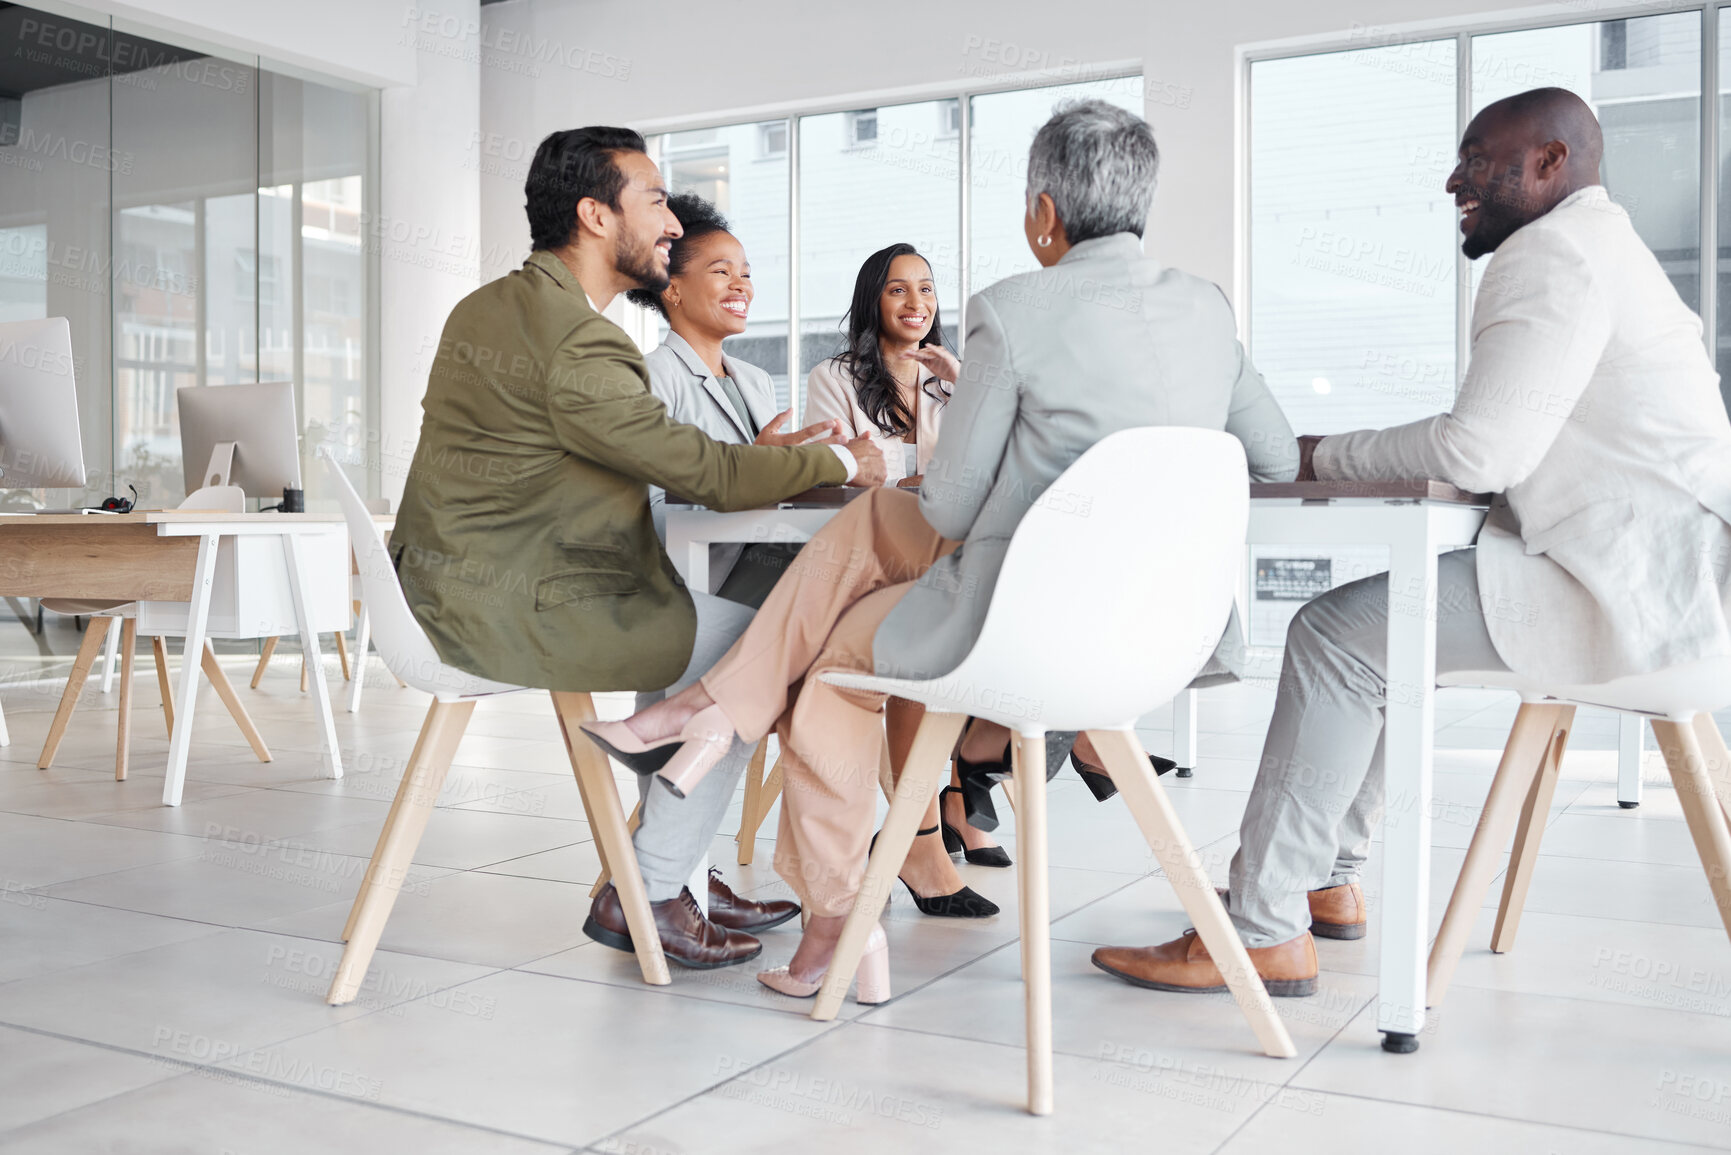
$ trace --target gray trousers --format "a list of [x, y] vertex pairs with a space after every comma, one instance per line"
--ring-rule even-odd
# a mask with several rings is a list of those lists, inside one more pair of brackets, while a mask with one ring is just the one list
[[[708, 850], [754, 747], [736, 738], [733, 748], [683, 800], [652, 781], [653, 775], [637, 776], [643, 815], [632, 840], [651, 903], [676, 898]], [[665, 690], [637, 694], [638, 711], [691, 684], [713, 667], [740, 636], [756, 613], [753, 608], [692, 590], [697, 612], [697, 630], [691, 659], [679, 680]]]
[[[1309, 928], [1307, 891], [1358, 881], [1368, 852], [1373, 824], [1380, 818], [1385, 788], [1383, 743], [1388, 609], [1386, 573], [1345, 585], [1308, 603], [1290, 623], [1275, 709], [1230, 870], [1230, 916], [1248, 948], [1286, 943]], [[1476, 576], [1474, 550], [1443, 554], [1438, 562], [1437, 671], [1505, 670], [1486, 629]]]

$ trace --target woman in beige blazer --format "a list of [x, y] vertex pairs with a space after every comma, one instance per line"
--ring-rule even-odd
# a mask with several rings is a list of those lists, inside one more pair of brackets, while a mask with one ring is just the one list
[[936, 444], [943, 411], [947, 405], [959, 362], [944, 344], [935, 283], [930, 265], [911, 244], [895, 243], [870, 255], [859, 270], [847, 317], [847, 346], [841, 353], [818, 364], [808, 376], [803, 421], [808, 425], [824, 419], [839, 419], [848, 439], [870, 435], [885, 457], [889, 484], [916, 486]]

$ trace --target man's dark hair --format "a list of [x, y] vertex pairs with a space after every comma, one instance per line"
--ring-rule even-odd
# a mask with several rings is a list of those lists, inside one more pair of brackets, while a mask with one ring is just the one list
[[525, 184], [526, 207], [534, 251], [556, 248], [568, 244], [575, 228], [574, 206], [583, 198], [590, 197], [617, 210], [626, 179], [614, 155], [622, 151], [646, 152], [646, 142], [639, 133], [622, 127], [590, 126], [552, 133], [542, 141], [531, 164]]
[[[670, 279], [681, 274], [691, 259], [693, 242], [711, 234], [731, 232], [728, 221], [712, 203], [693, 193], [680, 193], [668, 197], [667, 206], [683, 228], [682, 236], [671, 241], [668, 274]], [[659, 293], [637, 287], [626, 292], [627, 299], [636, 305], [653, 310], [668, 320], [668, 314]]]

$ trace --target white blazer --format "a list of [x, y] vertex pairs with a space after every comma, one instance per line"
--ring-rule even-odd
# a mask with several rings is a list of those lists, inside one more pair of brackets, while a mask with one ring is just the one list
[[[751, 444], [756, 435], [742, 423], [716, 377], [686, 340], [670, 330], [661, 345], [645, 355], [650, 391], [663, 402], [674, 422], [697, 426], [714, 440], [729, 444]], [[723, 354], [723, 367], [739, 389], [753, 423], [760, 430], [779, 413], [773, 381], [767, 370]], [[736, 543], [714, 545], [711, 549], [712, 581], [718, 582], [730, 572], [744, 546]], [[653, 485], [649, 488], [652, 518], [657, 535], [665, 542], [665, 491]]]
[[1703, 345], [1701, 322], [1682, 302], [1622, 208], [1594, 185], [1576, 193], [1505, 241], [1490, 261], [1474, 303], [1470, 365], [1451, 412], [1399, 427], [1327, 437], [1316, 449], [1315, 464], [1319, 478], [1366, 480], [1434, 478], [1474, 491], [1500, 494], [1478, 541], [1477, 573], [1491, 641], [1511, 670], [1555, 684], [1596, 683], [1731, 652], [1731, 423]]
[[869, 434], [884, 457], [886, 466], [886, 485], [892, 486], [905, 477], [924, 473], [937, 443], [943, 413], [950, 399], [950, 387], [922, 366], [914, 446], [916, 461], [915, 469], [909, 472], [905, 463], [905, 442], [900, 438], [886, 435], [872, 422], [858, 403], [853, 374], [841, 366], [836, 358], [828, 358], [814, 367], [808, 377], [801, 426], [808, 426], [821, 420], [840, 418], [844, 434], [850, 440]]

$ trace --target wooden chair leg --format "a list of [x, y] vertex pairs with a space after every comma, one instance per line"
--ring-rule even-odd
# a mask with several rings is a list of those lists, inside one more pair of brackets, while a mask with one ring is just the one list
[[457, 747], [474, 709], [474, 700], [447, 702], [435, 700], [429, 711], [417, 757], [405, 773], [399, 788], [399, 801], [388, 818], [381, 843], [362, 880], [352, 930], [326, 999], [329, 1005], [343, 1005], [353, 1000], [360, 988], [433, 809]]
[[1722, 922], [1731, 935], [1731, 860], [1731, 833], [1705, 770], [1703, 753], [1694, 724], [1654, 720], [1652, 725], [1658, 745], [1663, 753], [1682, 809], [1707, 877]]
[[552, 699], [580, 791], [583, 795], [597, 845], [610, 868], [645, 983], [653, 985], [669, 985], [670, 977], [608, 758], [585, 736], [578, 732], [580, 723], [596, 719], [592, 696], [587, 693], [552, 691]]
[[834, 1020], [855, 974], [867, 941], [878, 920], [919, 828], [919, 824], [946, 771], [949, 755], [966, 719], [964, 715], [926, 711], [898, 780], [889, 810], [867, 864], [867, 870], [810, 1016], [817, 1021]]
[[113, 619], [106, 616], [92, 617], [85, 633], [37, 764], [39, 769], [50, 768], [70, 721], [91, 669], [102, 650], [105, 636]]
[[1521, 916], [1530, 886], [1560, 771], [1560, 767], [1575, 714], [1575, 706], [1559, 706], [1543, 759], [1523, 805], [1505, 879], [1504, 889], [1492, 935], [1491, 946], [1492, 953], [1506, 953], [1513, 948]]
[[740, 827], [736, 837], [738, 847], [737, 860], [739, 865], [751, 865], [754, 856], [756, 833], [761, 822], [760, 799], [764, 782], [764, 767], [769, 742], [766, 736], [756, 747], [745, 771], [745, 786]]
[[123, 618], [121, 631], [120, 676], [121, 681], [118, 714], [115, 776], [117, 781], [126, 779], [128, 770], [134, 664], [134, 652], [136, 645], [136, 617]]
[[1017, 863], [1024, 982], [1029, 1113], [1039, 1116], [1050, 1115], [1053, 1109], [1053, 1078], [1051, 997], [1050, 918], [1046, 816], [1045, 739], [1044, 734], [1020, 737], [1016, 744], [1020, 753], [1018, 765], [1038, 768], [1036, 772], [1013, 775], [1019, 797]]
[[1490, 886], [1503, 848], [1508, 845], [1524, 799], [1528, 798], [1554, 734], [1560, 707], [1551, 704], [1523, 703], [1519, 708], [1429, 958], [1427, 973], [1427, 1006], [1440, 1006]]
[[306, 693], [309, 687], [308, 676], [308, 664], [304, 653], [301, 658], [300, 671], [300, 680], [299, 689], [301, 693]]
[[[385, 821], [381, 829], [371, 860], [376, 862], [383, 852], [387, 840], [406, 797], [413, 792], [406, 787], [412, 770], [419, 763], [435, 718], [441, 716], [435, 711], [430, 709], [424, 720]], [[341, 938], [346, 943], [351, 937], [368, 889], [363, 886], [357, 893], [344, 927]]]
[[261, 651], [260, 656], [250, 683], [250, 688], [256, 690], [259, 686], [280, 639], [274, 636], [265, 639]]
[[[599, 842], [595, 844], [601, 861], [599, 875], [590, 892], [590, 898], [596, 897], [612, 879], [612, 869], [601, 849]], [[641, 823], [642, 804], [640, 801], [632, 811], [627, 823], [627, 833], [633, 836]]]
[[220, 665], [211, 644], [207, 642], [204, 647], [201, 663], [203, 671], [251, 747], [257, 758], [262, 762], [270, 762], [272, 758], [269, 750]]
[[1711, 714], [1701, 713], [1696, 716], [1693, 723], [1697, 742], [1703, 753], [1706, 762], [1705, 769], [1719, 799], [1722, 808], [1731, 809], [1731, 753]]
[[168, 658], [165, 640], [161, 635], [153, 635], [151, 639], [153, 655], [159, 687], [160, 700], [167, 732], [172, 736], [174, 723], [174, 709], [172, 689], [168, 671]]
[[350, 663], [343, 631], [334, 631], [333, 636], [333, 646], [338, 656], [344, 681], [352, 680]]
[[[1153, 774], [1146, 754], [1132, 731], [1091, 730], [1086, 733], [1120, 791], [1200, 937], [1267, 1055], [1286, 1058], [1297, 1055], [1294, 1045], [1167, 796]], [[1018, 813], [1018, 823], [1027, 823], [1027, 817]], [[1028, 852], [1018, 843], [1019, 858]]]

